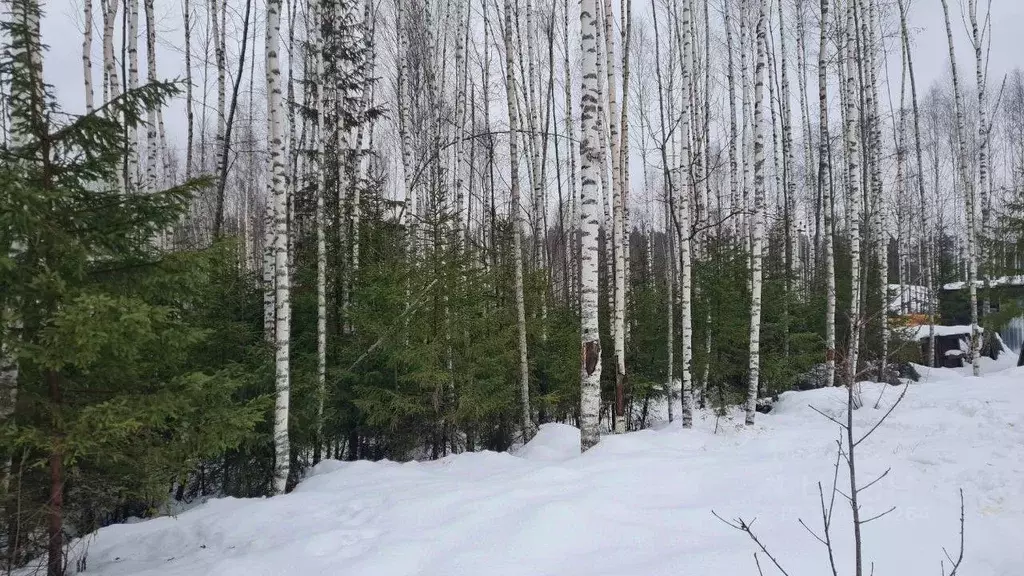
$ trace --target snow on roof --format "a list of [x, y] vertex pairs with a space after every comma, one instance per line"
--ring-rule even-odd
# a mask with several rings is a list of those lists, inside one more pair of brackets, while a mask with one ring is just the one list
[[[971, 325], [960, 325], [950, 326], [934, 325], [934, 334], [936, 337], [956, 335], [967, 335], [971, 334]], [[925, 339], [930, 337], [930, 325], [920, 325], [906, 328], [909, 337], [919, 340]], [[978, 327], [979, 332], [984, 332], [984, 328]]]
[[[1002, 286], [1024, 286], [1024, 275], [1016, 275], [1014, 276], [1004, 276], [992, 279], [988, 283], [993, 287]], [[942, 286], [944, 290], [960, 290], [966, 287], [967, 283], [962, 281], [948, 283]], [[980, 288], [985, 286], [984, 280], [975, 280], [976, 286]]]

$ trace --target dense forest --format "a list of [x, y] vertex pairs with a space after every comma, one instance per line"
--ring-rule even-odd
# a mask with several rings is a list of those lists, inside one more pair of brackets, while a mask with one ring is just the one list
[[[130, 517], [151, 516], [211, 495], [250, 497], [284, 493], [321, 459], [434, 459], [466, 451], [504, 451], [528, 441], [542, 423], [561, 422], [580, 427], [582, 451], [609, 434], [649, 427], [660, 405], [675, 424], [690, 428], [696, 412], [741, 406], [750, 425], [769, 402], [813, 373], [827, 387], [886, 378], [908, 362], [932, 364], [934, 337], [918, 341], [901, 328], [910, 323], [933, 325], [952, 319], [939, 300], [958, 300], [972, 327], [968, 360], [977, 372], [984, 331], [1000, 330], [1019, 309], [992, 291], [1024, 275], [1024, 72], [989, 71], [990, 7], [977, 0], [587, 0], [140, 0], [123, 0], [75, 1], [82, 39], [44, 37], [44, 11], [66, 11], [61, 2], [6, 0], [2, 26], [0, 188], [0, 571], [46, 557], [49, 576], [66, 574], [68, 540]], [[83, 93], [59, 93], [46, 81], [48, 54], [80, 48]], [[914, 12], [943, 11], [948, 45], [931, 55], [915, 44]], [[914, 72], [917, 59], [942, 60], [947, 74], [927, 83]], [[157, 57], [181, 59], [182, 77], [160, 77]], [[957, 45], [967, 42], [972, 58], [958, 62]]]

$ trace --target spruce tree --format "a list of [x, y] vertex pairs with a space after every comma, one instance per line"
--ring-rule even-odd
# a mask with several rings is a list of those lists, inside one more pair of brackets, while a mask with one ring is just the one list
[[39, 39], [40, 8], [35, 0], [17, 0], [3, 26], [9, 40], [4, 65], [9, 71], [15, 144], [0, 151], [0, 291], [5, 295], [3, 347], [17, 364], [17, 403], [0, 436], [3, 452], [15, 455], [20, 512], [9, 519], [23, 537], [9, 553], [9, 564], [16, 565], [45, 550], [48, 576], [59, 576], [67, 571], [64, 522], [70, 517], [75, 528], [91, 528], [112, 503], [166, 492], [168, 481], [198, 461], [236, 445], [263, 416], [260, 402], [237, 402], [233, 394], [238, 384], [223, 371], [196, 364], [207, 332], [192, 323], [188, 298], [205, 280], [195, 275], [211, 269], [201, 263], [215, 254], [205, 253], [182, 265], [183, 255], [167, 256], [156, 249], [156, 238], [180, 219], [191, 196], [207, 183], [200, 179], [170, 189], [144, 194], [124, 192], [118, 184], [130, 153], [124, 135], [179, 92], [178, 84], [157, 81], [125, 92], [87, 115], [65, 119], [42, 81], [43, 48]]

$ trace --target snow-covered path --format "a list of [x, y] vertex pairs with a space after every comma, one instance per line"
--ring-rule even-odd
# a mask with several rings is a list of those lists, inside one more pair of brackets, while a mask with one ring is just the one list
[[[771, 415], [760, 415], [755, 428], [743, 428], [741, 418], [716, 421], [710, 413], [696, 419], [695, 430], [684, 431], [672, 426], [603, 439], [599, 447], [578, 456], [578, 430], [551, 424], [517, 454], [471, 453], [427, 463], [325, 462], [290, 495], [260, 500], [217, 499], [175, 517], [105, 528], [89, 540], [88, 573], [106, 576], [285, 575], [448, 576], [757, 575], [751, 540], [711, 516], [757, 518], [753, 528], [792, 576], [830, 574], [825, 548], [798, 524], [800, 518], [820, 531], [819, 482], [830, 492], [839, 428], [809, 408], [808, 404], [837, 417], [844, 414], [844, 389], [784, 394]], [[1024, 370], [1000, 370], [977, 380], [950, 370], [929, 371], [870, 440], [858, 446], [858, 476], [864, 484], [891, 467], [891, 474], [862, 494], [863, 518], [897, 507], [894, 512], [864, 527], [866, 558], [879, 576], [938, 575], [945, 546], [955, 556], [959, 537], [959, 488], [964, 490], [966, 509], [966, 549], [961, 574], [973, 576], [1024, 576]], [[865, 407], [855, 412], [855, 423], [863, 433], [898, 396], [900, 388], [863, 384]], [[838, 496], [833, 528], [841, 574], [852, 574], [849, 508]], [[761, 556], [765, 574], [775, 573]]]

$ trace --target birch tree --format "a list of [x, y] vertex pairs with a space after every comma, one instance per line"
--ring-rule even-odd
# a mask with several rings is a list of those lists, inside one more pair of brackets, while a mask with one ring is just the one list
[[[317, 309], [316, 324], [316, 370], [317, 392], [316, 426], [313, 463], [319, 462], [322, 448], [324, 444], [324, 410], [327, 393], [326, 377], [327, 369], [327, 269], [325, 196], [326, 192], [325, 141], [327, 136], [324, 95], [325, 86], [315, 83], [309, 83], [315, 92], [314, 103], [316, 117], [315, 132], [315, 155], [313, 161], [315, 196], [316, 277], [316, 305]], [[313, 62], [313, 68], [318, 79], [324, 76], [324, 48], [322, 34], [324, 11], [319, 0], [310, 0], [308, 8], [312, 21], [308, 31], [310, 38], [309, 48]]]
[[505, 0], [504, 7], [505, 24], [504, 37], [506, 56], [506, 90], [509, 119], [509, 135], [511, 216], [513, 232], [514, 285], [519, 355], [518, 359], [521, 412], [521, 423], [524, 441], [528, 441], [535, 432], [531, 414], [529, 386], [529, 368], [527, 352], [527, 334], [524, 289], [523, 283], [522, 240], [522, 210], [520, 196], [519, 159], [518, 145], [519, 121], [515, 93], [513, 26], [513, 14], [510, 0]]
[[94, 100], [92, 62], [93, 21], [92, 4], [92, 0], [84, 0], [84, 16], [83, 20], [84, 24], [84, 28], [82, 48], [82, 55], [86, 112], [87, 114], [92, 112], [94, 108]]
[[745, 408], [745, 423], [752, 426], [755, 422], [756, 406], [759, 387], [760, 363], [760, 348], [762, 273], [765, 225], [765, 182], [764, 167], [763, 94], [766, 55], [765, 44], [766, 25], [765, 0], [758, 0], [758, 15], [755, 36], [756, 61], [755, 68], [753, 114], [754, 164], [754, 200], [751, 266], [751, 301], [749, 343], [748, 387]]
[[690, 21], [692, 13], [690, 0], [682, 0], [683, 4], [682, 16], [681, 85], [680, 90], [683, 96], [681, 107], [680, 148], [679, 165], [682, 173], [679, 197], [676, 199], [677, 213], [677, 233], [679, 237], [680, 263], [680, 289], [682, 328], [682, 349], [681, 368], [682, 372], [681, 423], [684, 428], [692, 427], [693, 398], [692, 389], [692, 264], [691, 238], [691, 213], [690, 202], [692, 195], [692, 182], [687, 176], [691, 161], [690, 147], [691, 111], [689, 95], [691, 88], [691, 62], [692, 40]]
[[[599, 442], [599, 428], [601, 360], [601, 350], [598, 319], [598, 269], [599, 251], [597, 239], [600, 231], [600, 219], [598, 186], [600, 177], [602, 140], [598, 123], [599, 103], [603, 96], [598, 88], [598, 61], [597, 38], [598, 16], [596, 0], [581, 0], [580, 16], [582, 65], [580, 161], [581, 189], [580, 239], [581, 313], [581, 406], [580, 413], [581, 451], [585, 451]], [[506, 0], [506, 14], [510, 11]]]
[[921, 210], [919, 214], [922, 236], [920, 240], [925, 246], [921, 254], [925, 257], [919, 263], [924, 278], [926, 291], [926, 303], [929, 326], [928, 349], [926, 362], [929, 367], [934, 366], [935, 344], [934, 294], [930, 234], [929, 205], [926, 196], [918, 98], [912, 51], [910, 47], [910, 37], [907, 22], [907, 7], [904, 0], [897, 0], [900, 16], [901, 38], [902, 50], [907, 63], [907, 73], [910, 81], [913, 118], [915, 155], [917, 175], [916, 179]]
[[944, 14], [953, 86], [953, 95], [956, 121], [955, 128], [957, 143], [955, 165], [958, 170], [965, 200], [966, 266], [971, 318], [971, 358], [973, 376], [980, 376], [980, 362], [981, 336], [978, 323], [977, 288], [978, 264], [977, 260], [976, 199], [973, 175], [970, 173], [967, 156], [967, 132], [965, 120], [964, 102], [960, 88], [947, 0], [941, 0]]
[[612, 222], [611, 249], [607, 252], [614, 257], [613, 274], [610, 285], [613, 284], [613, 327], [614, 353], [616, 372], [614, 429], [618, 433], [625, 432], [624, 394], [626, 374], [625, 369], [625, 294], [624, 224], [623, 187], [620, 124], [621, 112], [618, 106], [615, 69], [614, 46], [614, 18], [611, 0], [604, 0], [604, 16], [605, 70], [608, 77], [604, 87], [607, 91], [607, 113], [611, 167], [611, 189], [604, 192], [610, 195], [612, 206]]
[[819, 141], [818, 194], [822, 199], [822, 208], [824, 224], [824, 245], [826, 288], [825, 346], [826, 386], [834, 386], [836, 361], [836, 288], [835, 265], [833, 242], [834, 234], [834, 216], [832, 190], [828, 95], [827, 90], [827, 29], [829, 5], [832, 0], [820, 0], [820, 14], [821, 26], [819, 38], [818, 71], [819, 127], [820, 132]]
[[845, 49], [845, 88], [846, 96], [845, 141], [847, 196], [846, 202], [850, 241], [851, 274], [850, 329], [849, 345], [846, 361], [846, 384], [852, 388], [855, 385], [861, 322], [860, 304], [861, 300], [860, 280], [861, 272], [861, 240], [860, 223], [862, 203], [858, 180], [860, 175], [858, 160], [859, 131], [857, 79], [857, 60], [855, 14], [855, 0], [851, 0], [847, 7]]
[[[978, 184], [981, 218], [981, 225], [976, 237], [977, 251], [986, 290], [983, 306], [983, 316], [990, 312], [990, 290], [991, 286], [989, 268], [991, 261], [987, 252], [990, 244], [991, 222], [991, 203], [989, 187], [989, 158], [990, 154], [989, 127], [987, 115], [987, 74], [983, 54], [986, 32], [990, 14], [986, 14], [986, 22], [979, 29], [978, 14], [978, 0], [968, 0], [967, 10], [970, 24], [972, 46], [975, 58], [978, 110], [978, 167], [979, 177]], [[980, 354], [980, 342], [977, 347]]]
[[[127, 90], [132, 91], [139, 87], [138, 59], [138, 6], [139, 0], [126, 0], [126, 9], [127, 24], [125, 30], [125, 40], [127, 47]], [[125, 148], [126, 159], [124, 176], [126, 189], [130, 191], [136, 191], [139, 184], [139, 171], [137, 145], [138, 139], [136, 126], [127, 124]]]
[[266, 15], [265, 60], [269, 142], [270, 154], [268, 168], [271, 176], [268, 202], [272, 202], [273, 224], [273, 273], [275, 312], [274, 317], [275, 371], [276, 406], [274, 414], [275, 472], [273, 482], [273, 491], [278, 494], [285, 492], [289, 475], [290, 459], [289, 433], [290, 367], [290, 328], [291, 316], [288, 256], [288, 196], [286, 180], [285, 133], [281, 73], [279, 57], [280, 39], [281, 0], [268, 0]]
[[[163, 152], [160, 148], [158, 128], [158, 111], [154, 106], [147, 111], [146, 134], [146, 175], [144, 188], [148, 190], [154, 190], [160, 185], [158, 167]], [[154, 12], [154, 0], [143, 0], [146, 29], [147, 69], [147, 82], [153, 82], [157, 80], [156, 67], [156, 34]]]

